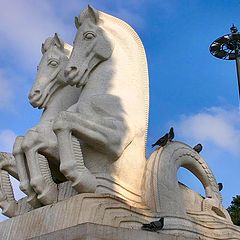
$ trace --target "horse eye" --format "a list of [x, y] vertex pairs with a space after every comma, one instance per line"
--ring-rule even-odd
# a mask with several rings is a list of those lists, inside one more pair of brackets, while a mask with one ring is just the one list
[[88, 33], [84, 34], [84, 39], [89, 40], [93, 39], [94, 37], [95, 39], [95, 34], [91, 32], [86, 32]]
[[39, 70], [39, 66], [37, 66], [37, 72]]
[[50, 60], [48, 64], [53, 67], [57, 67], [58, 66], [58, 62], [55, 60]]

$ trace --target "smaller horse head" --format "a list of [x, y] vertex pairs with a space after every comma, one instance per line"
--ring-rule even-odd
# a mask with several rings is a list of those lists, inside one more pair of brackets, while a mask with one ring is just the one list
[[59, 38], [57, 34], [55, 34], [54, 37], [48, 37], [42, 45], [42, 53], [43, 55], [39, 64], [38, 69], [37, 76], [35, 81], [29, 94], [29, 100], [32, 106], [40, 108], [45, 108], [53, 94], [58, 89], [62, 87], [66, 86], [64, 74], [64, 70], [67, 64], [72, 48], [71, 46], [65, 43]]
[[97, 66], [100, 62], [108, 59], [111, 55], [113, 50], [112, 44], [105, 34], [103, 29], [98, 26], [100, 21], [98, 11], [94, 9], [89, 5], [88, 8], [81, 13], [79, 17], [75, 17], [75, 24], [78, 30], [73, 44], [73, 50], [71, 55], [67, 66], [65, 71], [65, 75], [69, 84], [78, 86], [85, 85], [87, 79], [90, 73], [96, 65]]

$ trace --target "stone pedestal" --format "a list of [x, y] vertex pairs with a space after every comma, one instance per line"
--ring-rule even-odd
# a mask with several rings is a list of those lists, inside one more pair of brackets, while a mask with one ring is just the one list
[[[131, 240], [140, 239], [163, 239], [165, 240], [176, 239], [240, 239], [240, 230], [238, 227], [228, 223], [222, 218], [217, 216], [213, 216], [203, 212], [188, 212], [187, 216], [182, 217], [151, 212], [146, 206], [132, 206], [127, 202], [115, 196], [105, 194], [86, 193], [79, 194], [53, 204], [36, 209], [5, 221], [0, 224], [0, 239], [8, 240], [45, 239], [73, 240], [81, 239], [122, 240], [127, 239]], [[157, 220], [161, 217], [164, 217], [164, 228], [158, 232], [149, 232], [141, 230], [142, 224]]]
[[87, 240], [189, 240], [200, 239], [198, 238], [189, 238], [181, 236], [175, 236], [171, 234], [158, 233], [146, 232], [139, 230], [122, 228], [118, 228], [109, 226], [95, 224], [89, 223], [85, 223], [79, 225], [64, 229], [51, 233], [45, 234], [41, 236], [31, 238], [28, 240]]

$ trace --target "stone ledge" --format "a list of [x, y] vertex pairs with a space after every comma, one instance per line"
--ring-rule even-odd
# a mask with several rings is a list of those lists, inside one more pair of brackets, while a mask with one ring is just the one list
[[[20, 215], [0, 223], [0, 239], [7, 240], [45, 239], [100, 239], [105, 240], [140, 239], [146, 240], [151, 239], [171, 239], [175, 240], [194, 239], [203, 239], [208, 240], [217, 239], [221, 240], [225, 239], [240, 239], [240, 228], [231, 224], [222, 218], [214, 216], [204, 212], [189, 212], [187, 217], [176, 216], [160, 213], [154, 213], [145, 208], [137, 208], [130, 205], [125, 201], [115, 196], [107, 194], [85, 193], [73, 196], [67, 199], [54, 204], [45, 206]], [[160, 217], [164, 217], [164, 228], [158, 233], [142, 231], [141, 227], [143, 223], [148, 223], [152, 221], [157, 221]], [[81, 235], [77, 238], [69, 238], [73, 235], [74, 236], [75, 232]], [[55, 238], [55, 233], [61, 236]], [[89, 226], [90, 230], [86, 227], [80, 226]], [[163, 233], [164, 238], [160, 238]], [[131, 237], [127, 237], [129, 233]]]
[[114, 227], [96, 224], [90, 223], [85, 223], [79, 225], [64, 229], [58, 230], [58, 231], [46, 234], [32, 238], [27, 239], [30, 240], [151, 240], [191, 240], [202, 239], [200, 238], [189, 238], [181, 236], [178, 236], [156, 232], [156, 233], [139, 230]]

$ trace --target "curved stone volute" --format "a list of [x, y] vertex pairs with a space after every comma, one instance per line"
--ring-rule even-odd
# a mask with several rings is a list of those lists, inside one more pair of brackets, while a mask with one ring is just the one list
[[[218, 215], [229, 219], [229, 216], [222, 206], [221, 202], [222, 200], [215, 177], [205, 161], [200, 155], [189, 146], [180, 142], [169, 142], [166, 146], [155, 151], [153, 153], [148, 160], [145, 173], [145, 177], [143, 185], [143, 198], [145, 202], [150, 208], [152, 211], [159, 212], [163, 214], [182, 215], [186, 215], [186, 204], [181, 197], [179, 185], [177, 179], [177, 172], [180, 167], [184, 167], [194, 174], [201, 182], [205, 190], [205, 198], [202, 204], [202, 211], [212, 211]], [[218, 214], [218, 212], [222, 212], [222, 214]]]
[[9, 173], [17, 179], [18, 179], [17, 169], [16, 168], [16, 164], [14, 158], [11, 154], [3, 152], [0, 152], [0, 207], [2, 210], [2, 214], [6, 215], [4, 216], [12, 217], [16, 215], [18, 207], [18, 204], [14, 197], [13, 189], [10, 181], [10, 177]]

